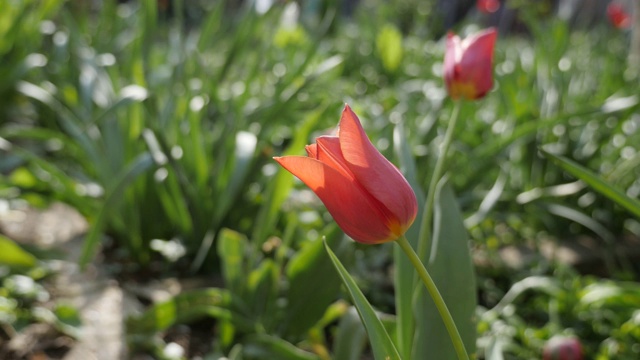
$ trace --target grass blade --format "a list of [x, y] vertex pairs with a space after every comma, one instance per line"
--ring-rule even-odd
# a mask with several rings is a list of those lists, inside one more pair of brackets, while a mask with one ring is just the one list
[[[117, 176], [112, 188], [107, 193], [104, 204], [101, 208], [97, 216], [91, 229], [87, 235], [84, 243], [81, 256], [79, 260], [81, 267], [84, 267], [93, 257], [97, 248], [99, 238], [108, 218], [116, 209], [119, 203], [123, 198], [123, 194], [129, 184], [135, 180], [138, 176], [155, 164], [150, 153], [146, 152], [141, 154], [135, 159], [130, 164], [124, 171]], [[146, 250], [138, 252], [134, 251], [133, 253], [147, 254]]]
[[247, 355], [252, 359], [270, 359], [293, 360], [321, 360], [319, 356], [301, 349], [279, 337], [265, 334], [255, 334], [247, 338], [243, 347], [243, 353]]
[[245, 329], [251, 327], [250, 323], [236, 312], [230, 310], [237, 302], [227, 290], [214, 288], [187, 291], [175, 296], [168, 301], [156, 304], [152, 306], [139, 316], [132, 317], [127, 320], [127, 333], [135, 335], [151, 334], [165, 330], [176, 324], [183, 323], [207, 317], [230, 320], [236, 325], [242, 325]]
[[338, 325], [333, 348], [334, 358], [336, 360], [348, 360], [361, 358], [366, 342], [366, 332], [358, 315], [357, 311], [354, 307], [350, 307], [348, 311], [342, 317]]
[[0, 235], [0, 265], [6, 265], [12, 267], [18, 267], [29, 268], [35, 266], [37, 259], [33, 255], [28, 252], [24, 250], [12, 240], [4, 236]]
[[622, 191], [616, 188], [591, 171], [575, 162], [574, 161], [558, 155], [553, 154], [544, 150], [541, 150], [550, 160], [567, 172], [586, 183], [596, 191], [618, 204], [639, 218], [640, 218], [640, 201], [628, 196]]

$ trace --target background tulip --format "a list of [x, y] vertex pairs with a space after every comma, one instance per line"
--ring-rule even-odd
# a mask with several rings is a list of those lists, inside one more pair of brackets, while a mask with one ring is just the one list
[[492, 70], [492, 64], [495, 42], [498, 34], [494, 28], [491, 28], [470, 36], [463, 40], [458, 36], [452, 33], [447, 34], [446, 45], [446, 49], [444, 61], [444, 76], [445, 82], [449, 95], [454, 99], [464, 98], [471, 100], [480, 98], [486, 95], [491, 89], [493, 85]]
[[403, 235], [413, 222], [417, 213], [417, 202], [414, 192], [399, 170], [380, 153], [369, 140], [357, 116], [347, 104], [343, 111], [337, 136], [324, 136], [317, 138], [316, 143], [306, 147], [308, 157], [300, 156], [290, 156], [273, 158], [281, 165], [311, 188], [323, 202], [334, 219], [344, 232], [358, 242], [373, 244], [393, 241]]
[[624, 8], [621, 4], [612, 2], [607, 7], [607, 15], [609, 19], [613, 26], [619, 29], [625, 29], [631, 27], [631, 20], [630, 15], [626, 12]]
[[543, 351], [543, 360], [583, 360], [583, 353], [581, 344], [578, 339], [571, 337], [563, 337], [557, 336], [550, 339], [545, 345]]
[[497, 0], [477, 0], [476, 4], [476, 8], [481, 12], [484, 13], [493, 13], [497, 11], [500, 7], [500, 2]]

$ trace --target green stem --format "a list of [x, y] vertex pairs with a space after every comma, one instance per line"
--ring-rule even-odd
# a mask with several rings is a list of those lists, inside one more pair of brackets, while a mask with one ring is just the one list
[[436, 186], [442, 176], [445, 161], [447, 157], [448, 150], [451, 144], [461, 105], [461, 101], [455, 101], [454, 106], [445, 135], [444, 139], [441, 145], [441, 150], [438, 155], [433, 174], [430, 181], [421, 224], [422, 225], [418, 240], [418, 255], [423, 259], [426, 257], [431, 235], [431, 223], [433, 211]]
[[444, 301], [433, 280], [416, 253], [404, 235], [395, 241], [405, 253], [416, 270], [430, 295], [441, 317], [451, 339], [459, 360], [470, 360], [461, 337], [453, 319]]

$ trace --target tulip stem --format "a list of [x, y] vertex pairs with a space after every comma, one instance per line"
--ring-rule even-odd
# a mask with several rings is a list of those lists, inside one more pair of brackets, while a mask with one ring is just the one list
[[418, 253], [421, 259], [426, 258], [431, 236], [431, 226], [434, 203], [435, 193], [437, 185], [442, 175], [443, 170], [448, 151], [451, 144], [461, 106], [461, 101], [454, 101], [454, 107], [448, 125], [443, 142], [441, 144], [440, 149], [430, 182], [427, 195], [421, 224], [422, 224], [421, 230], [419, 234], [418, 249]]
[[404, 235], [395, 241], [405, 253], [416, 270], [430, 295], [441, 317], [453, 344], [459, 360], [470, 360], [459, 332], [451, 315], [436, 285], [418, 256]]

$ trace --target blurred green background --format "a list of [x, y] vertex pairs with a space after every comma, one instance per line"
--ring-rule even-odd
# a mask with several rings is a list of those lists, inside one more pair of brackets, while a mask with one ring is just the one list
[[[425, 190], [452, 107], [442, 80], [443, 36], [449, 28], [463, 35], [493, 24], [500, 30], [494, 61], [495, 89], [483, 100], [463, 105], [447, 167], [470, 237], [478, 279], [478, 355], [480, 359], [539, 359], [545, 340], [559, 334], [578, 336], [590, 359], [636, 359], [640, 357], [640, 204], [640, 107], [638, 71], [627, 63], [631, 31], [613, 28], [599, 12], [558, 16], [558, 5], [550, 1], [508, 1], [494, 14], [479, 13], [473, 1], [444, 3], [433, 1], [244, 1], [164, 0], [115, 1], [7, 0], [0, 3], [0, 219], [26, 206], [43, 209], [61, 201], [78, 211], [90, 225], [77, 247], [79, 265], [101, 267], [124, 288], [162, 279], [207, 279], [203, 284], [153, 306], [148, 298], [140, 301], [146, 311], [127, 318], [127, 352], [160, 358], [299, 359], [369, 359], [366, 337], [319, 240], [325, 236], [390, 328], [394, 327], [391, 245], [364, 247], [345, 239], [314, 195], [272, 161], [271, 156], [300, 153], [316, 136], [331, 132], [346, 101], [360, 117], [375, 146], [398, 166], [398, 148], [407, 148], [415, 161], [417, 178]], [[65, 254], [18, 242], [7, 233], [0, 237], [0, 353], [10, 358], [33, 358], [9, 348], [10, 341], [34, 323], [49, 323], [70, 345], [44, 347], [41, 352], [53, 358], [72, 349], [82, 322], [77, 308], [58, 302], [49, 284]], [[181, 323], [201, 345], [176, 353], [166, 350]], [[402, 145], [393, 131], [399, 123], [407, 130]]]

